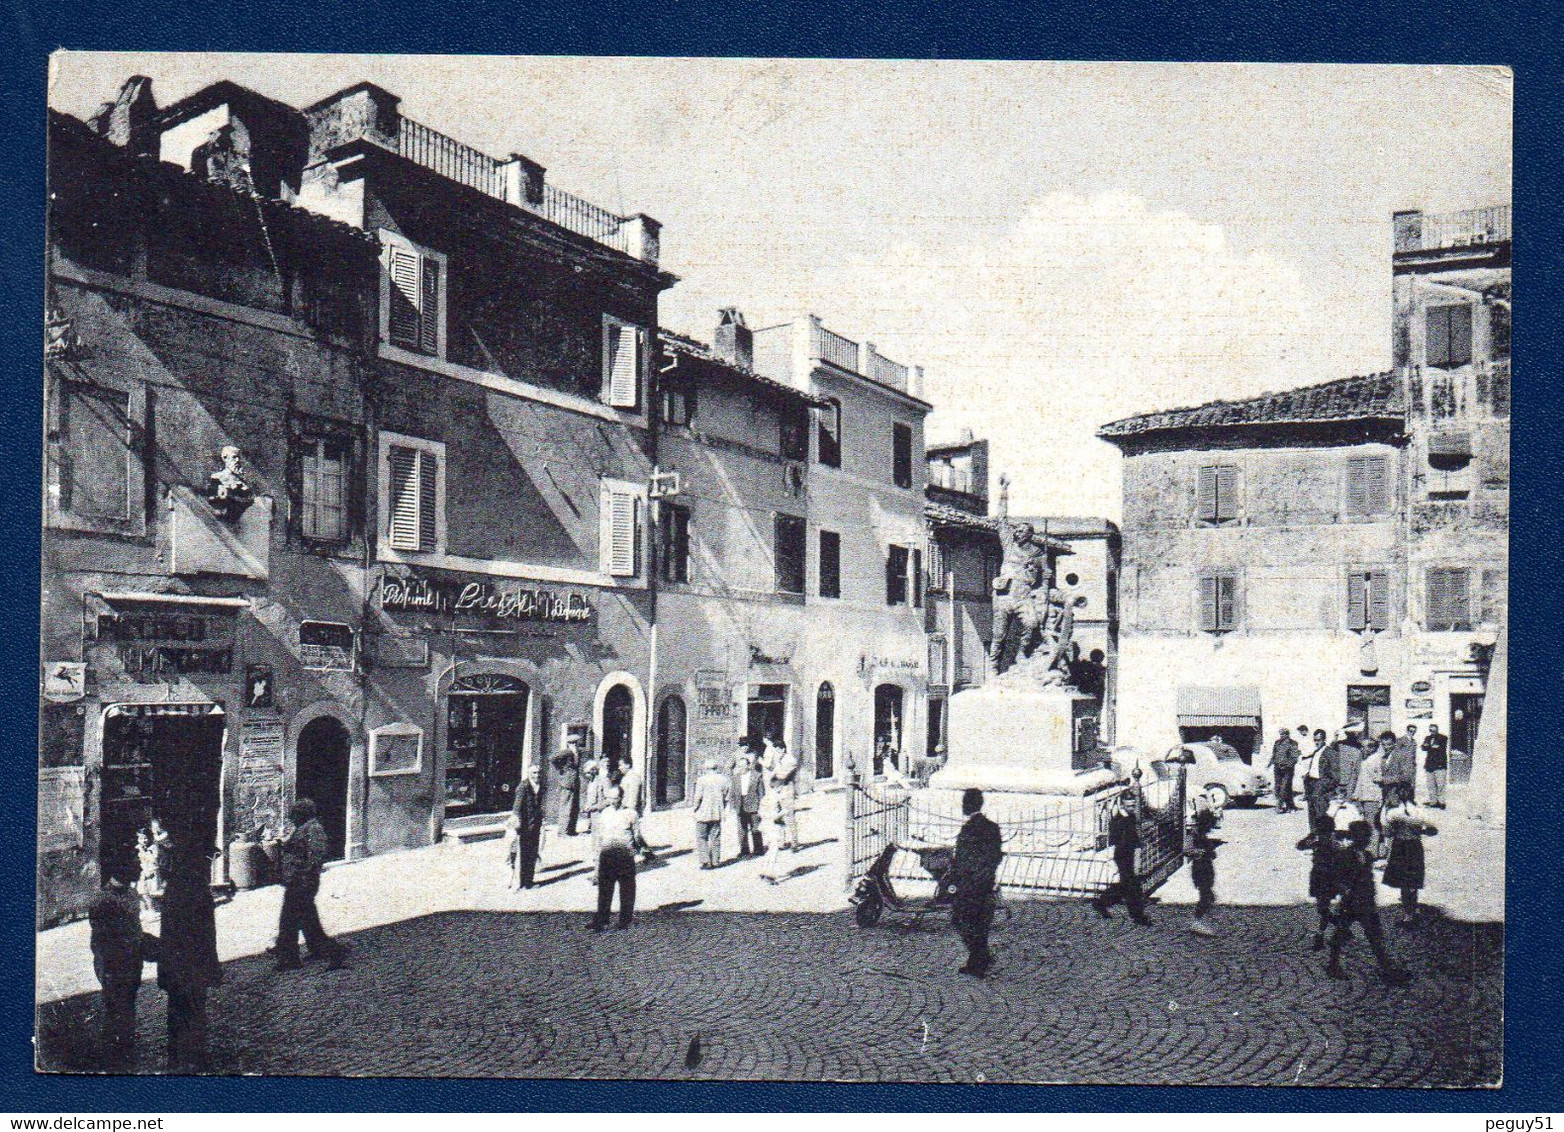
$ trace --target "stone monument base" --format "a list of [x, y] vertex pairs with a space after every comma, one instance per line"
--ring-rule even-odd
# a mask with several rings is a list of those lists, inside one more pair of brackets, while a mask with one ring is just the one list
[[1080, 771], [1095, 769], [1099, 700], [1067, 688], [1018, 689], [992, 685], [960, 692], [950, 699], [946, 766], [929, 779], [929, 788], [955, 790], [972, 787], [1010, 793], [1082, 794], [1092, 788]]

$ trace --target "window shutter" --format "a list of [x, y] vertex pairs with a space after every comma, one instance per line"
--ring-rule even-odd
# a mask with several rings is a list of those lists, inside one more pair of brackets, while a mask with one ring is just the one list
[[1472, 307], [1468, 304], [1462, 303], [1448, 307], [1449, 315], [1449, 364], [1453, 367], [1470, 364], [1472, 357]]
[[1229, 575], [1217, 577], [1217, 624], [1219, 629], [1227, 630], [1233, 628], [1236, 623], [1236, 577]]
[[605, 329], [605, 348], [607, 352], [609, 396], [610, 406], [634, 409], [638, 403], [639, 381], [639, 329], [608, 322]]
[[418, 522], [417, 549], [426, 551], [436, 549], [437, 518], [438, 459], [433, 453], [420, 451], [419, 456], [418, 497]]
[[1215, 471], [1216, 502], [1215, 517], [1218, 521], [1228, 521], [1236, 518], [1238, 514], [1237, 499], [1237, 467], [1217, 467]]
[[1201, 467], [1198, 472], [1196, 516], [1199, 521], [1215, 522], [1217, 518], [1217, 469], [1213, 467]]
[[1389, 460], [1384, 455], [1364, 458], [1364, 492], [1365, 514], [1372, 515], [1382, 515], [1390, 509], [1391, 503], [1389, 486]]
[[1346, 510], [1349, 515], [1360, 516], [1367, 513], [1367, 461], [1360, 457], [1352, 457], [1347, 461], [1346, 484]]
[[1425, 322], [1426, 332], [1425, 359], [1428, 366], [1448, 367], [1451, 350], [1449, 308], [1445, 307], [1431, 307], [1426, 309]]
[[912, 560], [910, 584], [912, 595], [912, 603], [915, 608], [922, 608], [922, 603], [924, 578], [923, 569], [923, 557], [922, 550], [915, 547], [912, 551]]
[[389, 543], [395, 550], [420, 550], [419, 529], [419, 453], [414, 449], [392, 445], [387, 453], [388, 471], [388, 495], [387, 506]]
[[1367, 575], [1368, 600], [1367, 605], [1367, 623], [1369, 628], [1376, 632], [1388, 629], [1390, 617], [1389, 573], [1384, 571], [1374, 571]]
[[1352, 631], [1360, 631], [1366, 629], [1368, 622], [1368, 596], [1369, 580], [1367, 575], [1357, 570], [1348, 574], [1348, 609], [1347, 613], [1348, 629]]
[[605, 559], [608, 574], [619, 577], [635, 576], [637, 563], [636, 544], [638, 498], [631, 491], [610, 487], [607, 492], [606, 532], [607, 536], [607, 551]]
[[1200, 578], [1200, 606], [1201, 628], [1205, 631], [1214, 631], [1218, 629], [1218, 580], [1214, 575]]
[[419, 307], [419, 335], [418, 348], [423, 352], [432, 356], [439, 356], [439, 324], [440, 320], [439, 283], [440, 263], [431, 257], [421, 257], [421, 299]]
[[422, 298], [420, 256], [411, 250], [393, 245], [388, 248], [388, 271], [390, 291], [388, 336], [393, 345], [415, 350], [420, 349], [421, 331], [420, 313]]

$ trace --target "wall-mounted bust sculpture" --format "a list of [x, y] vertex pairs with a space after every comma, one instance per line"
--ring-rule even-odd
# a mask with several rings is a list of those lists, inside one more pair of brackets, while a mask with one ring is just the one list
[[222, 469], [210, 475], [206, 489], [206, 498], [216, 516], [229, 524], [236, 524], [254, 501], [254, 495], [244, 471], [242, 454], [240, 449], [232, 445], [225, 445], [221, 450]]

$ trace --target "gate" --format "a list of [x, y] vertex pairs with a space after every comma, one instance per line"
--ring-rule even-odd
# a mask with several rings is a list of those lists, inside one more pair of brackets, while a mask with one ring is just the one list
[[[1000, 825], [1004, 854], [996, 880], [1004, 887], [1050, 895], [1092, 895], [1105, 889], [1117, 876], [1107, 835], [1109, 817], [1121, 796], [1139, 815], [1141, 846], [1137, 856], [1137, 872], [1146, 891], [1154, 890], [1181, 867], [1185, 851], [1185, 767], [1160, 765], [1156, 773], [1085, 796], [993, 794], [987, 799], [984, 812]], [[964, 821], [958, 791], [911, 790], [897, 785], [853, 785], [848, 796], [846, 837], [848, 878], [858, 878], [890, 843], [904, 850], [934, 845], [952, 846]], [[894, 855], [890, 876], [897, 880], [930, 882], [916, 854], [905, 850]]]

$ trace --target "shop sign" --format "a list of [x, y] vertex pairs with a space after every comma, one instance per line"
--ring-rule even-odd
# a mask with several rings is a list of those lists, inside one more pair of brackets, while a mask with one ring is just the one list
[[872, 673], [885, 673], [918, 674], [921, 669], [921, 663], [919, 659], [901, 657], [873, 656], [861, 653], [858, 670], [861, 676], [866, 676]]
[[85, 691], [86, 667], [84, 663], [74, 662], [48, 662], [43, 665], [43, 695], [46, 700], [57, 703], [70, 703], [82, 699]]
[[197, 612], [116, 612], [98, 614], [98, 639], [115, 642], [124, 672], [142, 682], [154, 683], [168, 682], [182, 675], [216, 675], [230, 672], [233, 665], [235, 618], [232, 613], [208, 614]]
[[353, 667], [354, 632], [348, 624], [318, 621], [304, 621], [299, 626], [299, 654], [302, 666], [309, 670], [351, 671]]
[[698, 719], [705, 721], [725, 721], [733, 718], [734, 708], [729, 691], [725, 684], [720, 686], [701, 686], [697, 688]]
[[83, 846], [84, 768], [80, 766], [43, 767], [39, 770], [38, 825], [39, 847], [43, 852], [78, 848]]
[[583, 594], [500, 585], [490, 582], [446, 582], [417, 576], [387, 577], [381, 580], [380, 607], [387, 611], [453, 616], [466, 614], [505, 620], [571, 623], [590, 621], [594, 610]]
[[1410, 709], [1431, 709], [1434, 705], [1434, 701], [1429, 698], [1408, 698], [1406, 701], [1406, 707]]
[[1420, 680], [1411, 684], [1410, 689], [1411, 692], [1418, 695], [1425, 695], [1432, 690], [1432, 686], [1430, 682], [1425, 680]]

